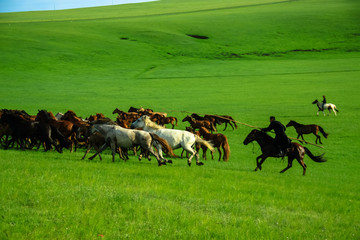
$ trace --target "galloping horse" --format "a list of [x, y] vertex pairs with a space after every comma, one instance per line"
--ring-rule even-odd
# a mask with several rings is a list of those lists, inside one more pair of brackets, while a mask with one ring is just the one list
[[293, 126], [298, 134], [297, 138], [301, 137], [305, 142], [303, 135], [304, 134], [308, 134], [313, 133], [316, 137], [316, 142], [315, 140], [316, 145], [319, 139], [320, 144], [322, 144], [320, 136], [321, 135], [318, 135], [319, 130], [323, 135], [326, 139], [328, 135], [327, 132], [326, 134], [322, 127], [319, 126], [314, 124], [308, 125], [303, 125], [292, 120], [285, 126], [288, 127]]
[[205, 128], [210, 130], [211, 131], [215, 131], [216, 133], [216, 129], [215, 127], [210, 121], [206, 120], [197, 120], [190, 116], [186, 116], [182, 121], [183, 122], [187, 121], [189, 122], [191, 126], [194, 130], [199, 129], [202, 127], [206, 127]]
[[78, 126], [77, 126], [71, 122], [66, 120], [56, 120], [56, 118], [51, 114], [45, 110], [40, 110], [37, 115], [36, 118], [37, 121], [44, 121], [48, 122], [51, 126], [53, 126], [58, 129], [63, 136], [71, 143], [70, 150], [72, 153], [74, 143], [75, 141], [75, 148], [76, 146], [76, 137], [75, 137], [78, 130]]
[[318, 108], [317, 115], [319, 115], [319, 112], [322, 111], [325, 117], [326, 113], [325, 114], [324, 110], [328, 110], [329, 112], [329, 116], [331, 112], [331, 109], [334, 113], [336, 117], [337, 114], [335, 113], [340, 111], [337, 109], [335, 104], [330, 103], [326, 103], [323, 109], [322, 104], [322, 103], [317, 100], [317, 99], [313, 101], [312, 104], [316, 104]]
[[[257, 164], [255, 171], [263, 169], [261, 166], [265, 160], [269, 157], [277, 157], [277, 149], [274, 138], [271, 137], [264, 132], [254, 129], [248, 135], [242, 144], [246, 145], [253, 141], [257, 141], [261, 148], [262, 154], [256, 158]], [[303, 175], [305, 175], [307, 167], [303, 160], [306, 153], [314, 162], [324, 162], [326, 161], [323, 157], [324, 154], [317, 156], [313, 155], [308, 148], [304, 147], [297, 143], [292, 142], [292, 148], [286, 154], [288, 157], [288, 166], [279, 173], [282, 173], [292, 167], [292, 163], [295, 158], [303, 168]], [[259, 158], [261, 160], [259, 163]]]
[[[203, 136], [204, 139], [212, 142], [213, 146], [218, 149], [219, 155], [219, 157], [218, 162], [219, 160], [220, 162], [222, 153], [220, 148], [222, 147], [224, 153], [223, 158], [224, 161], [228, 161], [230, 156], [230, 149], [227, 138], [226, 136], [220, 133], [215, 134], [211, 134], [206, 128], [202, 127], [200, 127], [199, 132], [201, 136]], [[206, 149], [204, 152], [205, 160], [206, 158]], [[213, 153], [211, 153], [212, 155], [212, 160], [213, 158]]]
[[[161, 146], [168, 152], [170, 156], [175, 156], [171, 148], [167, 142], [163, 139], [159, 137], [155, 134], [140, 130], [122, 128], [122, 127], [114, 125], [100, 124], [95, 124], [92, 128], [91, 132], [99, 132], [103, 135], [105, 139], [105, 143], [103, 145], [94, 155], [89, 158], [91, 161], [98, 154], [102, 152], [107, 146], [109, 144], [112, 150], [112, 160], [114, 163], [115, 153], [118, 147], [124, 148], [128, 148], [139, 145], [144, 149], [148, 151], [156, 157], [159, 166], [167, 164], [166, 162], [172, 163], [172, 161], [165, 159], [162, 155]], [[154, 151], [152, 147], [154, 145], [158, 150], [159, 154]], [[139, 160], [142, 156], [140, 155]]]
[[163, 116], [159, 118], [159, 124], [163, 126], [166, 124], [170, 124], [172, 125], [172, 129], [174, 129], [175, 125], [178, 126], [177, 122], [178, 122], [177, 118], [175, 117], [165, 117]]
[[156, 134], [160, 137], [166, 139], [171, 147], [174, 149], [182, 148], [189, 153], [190, 153], [190, 157], [188, 159], [188, 165], [191, 166], [191, 161], [194, 156], [196, 157], [196, 165], [203, 165], [203, 163], [199, 161], [199, 156], [197, 152], [193, 149], [194, 143], [199, 143], [207, 146], [213, 153], [214, 149], [213, 146], [207, 141], [202, 139], [194, 134], [187, 131], [174, 129], [167, 129], [158, 125], [150, 120], [150, 116], [144, 115], [131, 124], [131, 128], [141, 128], [146, 131], [151, 132]]

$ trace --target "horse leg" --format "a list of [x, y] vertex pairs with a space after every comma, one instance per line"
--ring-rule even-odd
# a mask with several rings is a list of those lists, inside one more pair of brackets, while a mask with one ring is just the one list
[[316, 134], [315, 133], [316, 139], [315, 143], [317, 144], [318, 140], [320, 144], [322, 144], [320, 135]]
[[191, 146], [187, 145], [182, 147], [184, 148], [183, 149], [192, 155], [188, 158], [188, 165], [191, 166], [192, 159], [195, 155], [196, 159], [196, 164], [199, 165], [203, 165], [203, 163], [201, 162], [199, 162], [199, 156], [198, 152], [194, 150]]
[[[334, 107], [331, 107], [331, 109], [334, 113], [335, 117], [337, 115], [335, 110]], [[329, 109], [329, 111], [330, 111], [330, 110]]]
[[83, 157], [82, 156], [82, 160], [84, 160], [86, 156], [89, 152], [91, 150], [92, 146], [90, 143], [87, 148]]
[[259, 164], [258, 163], [258, 167], [261, 171], [262, 170], [262, 166], [261, 166], [265, 160], [266, 160], [268, 156], [261, 155], [263, 156], [260, 158], [262, 158]]
[[305, 140], [302, 133], [301, 135], [300, 133], [300, 135], [303, 140], [303, 142], [307, 144], [307, 142]]
[[[202, 148], [203, 154], [203, 159], [206, 160], [207, 160], [206, 154], [207, 152], [207, 147], [205, 146], [200, 147]], [[199, 151], [198, 149], [197, 151]]]
[[89, 157], [89, 160], [91, 160], [99, 154], [104, 150], [106, 149], [107, 145], [107, 143], [104, 143], [101, 147], [93, 156]]
[[227, 122], [225, 122], [225, 127], [223, 131], [225, 131], [227, 127]]
[[306, 173], [306, 169], [307, 167], [303, 160], [303, 156], [302, 158], [300, 157], [301, 158], [297, 158], [297, 160], [299, 163], [303, 168], [303, 175], [304, 177]]
[[[162, 148], [161, 144], [160, 144], [155, 141], [151, 142], [152, 141], [146, 141], [146, 142], [141, 144], [140, 146], [144, 149], [146, 150], [153, 155], [154, 155], [158, 162], [158, 166], [165, 165], [167, 160], [162, 156]], [[153, 144], [156, 147], [157, 151], [156, 153], [152, 147]], [[162, 161], [163, 158], [166, 161]]]
[[218, 147], [219, 157], [218, 161], [222, 161], [221, 160], [222, 153], [220, 147]]
[[279, 172], [282, 173], [283, 173], [287, 170], [292, 167], [292, 163], [294, 159], [294, 157], [290, 156], [292, 157], [288, 156], [288, 166], [284, 169], [281, 171]]
[[261, 170], [261, 165], [259, 165], [259, 159], [262, 158], [262, 155], [261, 155], [256, 158], [256, 162], [257, 166], [254, 171]]
[[152, 154], [154, 155], [158, 162], [158, 166], [165, 165], [166, 165], [166, 161], [161, 161], [161, 159], [157, 153], [153, 150], [151, 146], [149, 146], [147, 150]]
[[[159, 155], [160, 159], [165, 161], [165, 163], [172, 163], [172, 160], [169, 160], [164, 157], [163, 158], [163, 153], [161, 144], [155, 141], [156, 142], [153, 142], [154, 145], [158, 152], [158, 157]], [[151, 160], [150, 158], [149, 161]], [[163, 165], [165, 165], [164, 163]]]

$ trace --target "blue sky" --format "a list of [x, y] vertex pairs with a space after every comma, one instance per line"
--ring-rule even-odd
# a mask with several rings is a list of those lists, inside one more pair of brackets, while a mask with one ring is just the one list
[[73, 8], [91, 7], [98, 6], [112, 5], [129, 3], [144, 2], [151, 0], [0, 0], [0, 12], [15, 12], [28, 11], [51, 10], [57, 10]]

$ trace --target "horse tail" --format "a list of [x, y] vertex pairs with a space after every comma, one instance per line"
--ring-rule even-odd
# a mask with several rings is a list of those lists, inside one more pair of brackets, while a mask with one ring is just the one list
[[205, 146], [209, 149], [210, 149], [211, 152], [215, 152], [215, 150], [213, 146], [214, 145], [210, 143], [210, 142], [203, 139], [196, 135], [194, 135], [195, 137], [195, 141], [196, 143], [200, 143], [201, 145]]
[[61, 146], [62, 147], [69, 148], [69, 144], [70, 145], [66, 140], [64, 136], [59, 130], [59, 129], [52, 125], [50, 125], [51, 129], [51, 134], [53, 139], [57, 139], [59, 142]]
[[323, 158], [324, 152], [322, 155], [318, 156], [314, 156], [310, 151], [308, 148], [304, 147], [305, 151], [305, 152], [313, 161], [318, 162], [326, 162], [326, 159]]
[[178, 121], [176, 117], [174, 117], [176, 122], [176, 126], [178, 126]]
[[164, 149], [164, 152], [170, 156], [173, 157], [178, 157], [173, 151], [173, 150], [169, 144], [165, 139], [160, 137], [157, 135], [153, 133], [149, 133], [153, 140], [157, 141]]
[[324, 130], [323, 128], [319, 126], [319, 129], [321, 133], [322, 133], [325, 138], [329, 137], [328, 136], [328, 135]]
[[224, 141], [222, 145], [223, 151], [224, 149], [223, 161], [227, 161], [226, 162], [229, 160], [230, 154], [230, 147], [226, 136], [224, 136]]

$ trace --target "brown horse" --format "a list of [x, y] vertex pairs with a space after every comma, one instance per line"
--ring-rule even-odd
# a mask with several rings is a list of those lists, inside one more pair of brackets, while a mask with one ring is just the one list
[[51, 114], [45, 110], [40, 110], [37, 115], [36, 118], [37, 121], [43, 121], [47, 122], [52, 126], [58, 129], [63, 136], [71, 143], [70, 150], [72, 153], [73, 149], [74, 141], [76, 141], [75, 138], [78, 129], [79, 129], [76, 125], [69, 121], [65, 120], [56, 120], [56, 118]]
[[[257, 141], [261, 148], [262, 154], [256, 158], [257, 164], [255, 171], [263, 169], [261, 166], [266, 159], [266, 158], [271, 157], [278, 157], [277, 153], [278, 151], [274, 138], [271, 137], [264, 132], [254, 129], [248, 135], [242, 144], [246, 145], [253, 141]], [[282, 173], [292, 167], [292, 163], [295, 158], [303, 168], [303, 175], [305, 175], [307, 167], [303, 160], [306, 153], [314, 162], [324, 162], [326, 161], [323, 157], [324, 154], [317, 156], [313, 155], [308, 148], [304, 147], [297, 143], [292, 142], [292, 147], [286, 154], [288, 158], [288, 166], [279, 173]], [[259, 158], [261, 160], [259, 163]]]
[[[215, 118], [216, 122], [216, 124], [221, 125], [224, 123], [225, 123], [225, 127], [223, 131], [225, 131], [227, 127], [228, 123], [232, 128], [233, 130], [238, 128], [236, 123], [234, 119], [230, 116], [226, 115], [206, 115], [203, 117], [207, 118], [211, 117]], [[234, 127], [235, 125], [235, 129]]]
[[[76, 115], [72, 110], [68, 110], [64, 115], [62, 118], [62, 120], [66, 120], [71, 122], [78, 127], [77, 133], [76, 136], [76, 145], [78, 141], [79, 142], [85, 142], [86, 140], [84, 139], [86, 134], [86, 133], [90, 127], [90, 125], [89, 121], [85, 121], [81, 118]], [[76, 146], [75, 150], [77, 148], [77, 144]]]
[[85, 119], [90, 122], [94, 121], [98, 119], [105, 118], [105, 116], [101, 113], [96, 113], [96, 115], [91, 115], [87, 118]]
[[168, 117], [161, 117], [158, 119], [159, 125], [165, 126], [163, 125], [167, 124], [171, 124], [172, 125], [172, 129], [174, 129], [175, 125], [178, 126], [177, 122], [178, 122], [177, 118], [175, 117], [171, 117], [172, 116]]
[[182, 121], [183, 122], [187, 121], [189, 122], [191, 126], [194, 130], [199, 129], [202, 127], [206, 127], [205, 128], [210, 130], [211, 131], [216, 131], [216, 129], [212, 123], [210, 121], [206, 120], [196, 120], [190, 116], [186, 116]]
[[327, 132], [326, 134], [322, 127], [319, 126], [314, 124], [308, 125], [303, 125], [292, 120], [285, 126], [288, 127], [293, 126], [298, 134], [297, 138], [301, 137], [305, 142], [303, 135], [304, 134], [308, 134], [312, 133], [316, 136], [316, 140], [315, 143], [317, 144], [318, 141], [322, 144], [320, 136], [321, 135], [318, 135], [319, 130], [326, 139], [328, 135]]
[[133, 122], [133, 121], [137, 120], [140, 116], [137, 112], [126, 112], [122, 111], [117, 108], [113, 111], [113, 114], [117, 113], [119, 118], [122, 120], [129, 120]]
[[[220, 162], [222, 153], [220, 148], [221, 146], [224, 152], [223, 159], [224, 161], [228, 161], [229, 159], [230, 153], [230, 149], [227, 138], [226, 136], [220, 133], [215, 134], [211, 134], [206, 128], [202, 127], [200, 127], [199, 132], [202, 137], [206, 140], [210, 141], [213, 145], [213, 146], [217, 148], [219, 153], [219, 157], [218, 162], [219, 160]], [[204, 154], [205, 156], [206, 159], [206, 150]], [[213, 154], [211, 151], [212, 158], [213, 160]]]

